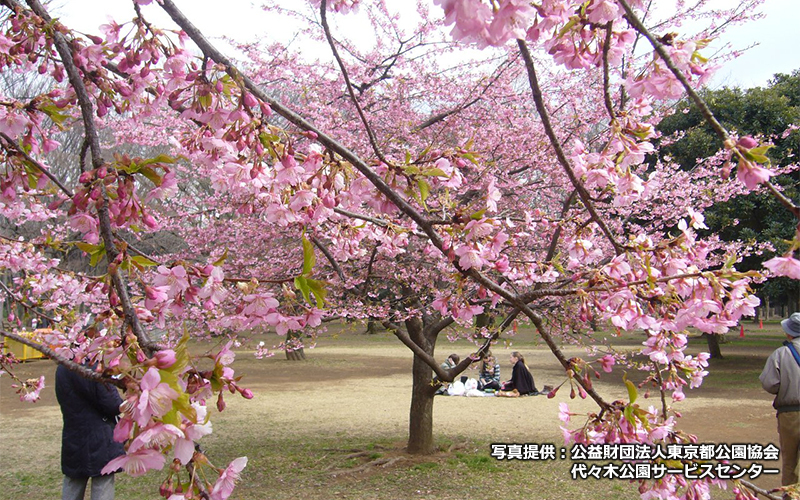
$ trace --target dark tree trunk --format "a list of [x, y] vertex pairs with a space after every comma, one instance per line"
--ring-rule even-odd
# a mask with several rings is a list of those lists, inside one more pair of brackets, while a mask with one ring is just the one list
[[[425, 455], [434, 453], [433, 428], [433, 407], [435, 388], [431, 383], [433, 376], [433, 369], [415, 354], [412, 371], [413, 377], [412, 394], [409, 421], [409, 436], [407, 448], [408, 453]], [[422, 323], [418, 318], [405, 321], [410, 338], [427, 353], [433, 356], [434, 348], [434, 342], [424, 336]]]
[[711, 359], [724, 359], [720, 349], [719, 339], [719, 335], [713, 334], [704, 333], [703, 335], [706, 339]]
[[[306, 359], [304, 352], [304, 350], [301, 346], [300, 348], [288, 349], [285, 351], [286, 355], [286, 359], [292, 361], [301, 361]], [[287, 335], [287, 344], [291, 345], [295, 339], [299, 339], [301, 335], [299, 332], [288, 332]]]
[[367, 323], [367, 328], [364, 334], [368, 334], [370, 335], [379, 333], [382, 329], [380, 324], [372, 319], [369, 319]]

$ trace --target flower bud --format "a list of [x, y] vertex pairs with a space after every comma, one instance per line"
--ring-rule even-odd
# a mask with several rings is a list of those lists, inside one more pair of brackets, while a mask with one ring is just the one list
[[174, 350], [170, 349], [165, 349], [155, 353], [154, 357], [156, 360], [156, 366], [160, 369], [165, 369], [170, 367], [174, 365], [176, 361], [176, 354]]
[[746, 149], [751, 149], [757, 146], [758, 142], [750, 136], [745, 136], [738, 139], [737, 145]]
[[253, 107], [258, 106], [258, 102], [255, 97], [251, 94], [249, 93], [245, 93], [244, 96], [244, 104], [249, 107]]

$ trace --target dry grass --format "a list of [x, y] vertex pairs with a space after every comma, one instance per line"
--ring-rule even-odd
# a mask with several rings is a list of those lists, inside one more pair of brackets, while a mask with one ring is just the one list
[[[228, 397], [229, 410], [214, 416], [214, 433], [201, 443], [218, 466], [241, 454], [250, 457], [242, 484], [233, 496], [240, 499], [336, 498], [373, 499], [414, 498], [418, 499], [495, 498], [527, 496], [538, 498], [638, 498], [635, 486], [621, 481], [580, 482], [569, 479], [569, 461], [531, 462], [497, 462], [489, 456], [491, 442], [563, 443], [558, 426], [558, 403], [568, 402], [573, 412], [593, 411], [591, 402], [568, 399], [568, 391], [560, 391], [556, 398], [532, 397], [515, 400], [492, 398], [437, 398], [434, 411], [435, 431], [440, 451], [432, 457], [408, 457], [402, 450], [407, 432], [412, 360], [410, 352], [386, 333], [367, 337], [344, 332], [321, 340], [319, 348], [309, 351], [307, 362], [289, 362], [277, 357], [259, 361], [243, 349], [235, 365], [257, 397], [250, 401]], [[700, 435], [701, 442], [773, 442], [777, 439], [769, 395], [761, 392], [755, 380], [767, 355], [780, 343], [775, 327], [743, 339], [734, 338], [722, 347], [727, 359], [719, 361], [704, 386], [675, 407], [684, 414], [683, 428]], [[4, 487], [0, 498], [46, 499], [59, 497], [60, 477], [59, 459], [61, 419], [51, 388], [46, 388], [43, 400], [33, 406], [20, 404], [5, 381], [0, 396], [0, 479]], [[538, 385], [557, 385], [564, 379], [560, 367], [528, 331], [522, 330], [511, 347], [524, 353]], [[138, 480], [118, 475], [117, 499], [153, 498], [162, 474], [152, 473]], [[621, 372], [615, 371], [596, 383], [598, 390], [611, 400], [626, 398], [619, 384]], [[22, 374], [46, 372], [52, 382], [53, 367], [45, 360], [22, 366]], [[467, 343], [440, 345], [440, 358], [450, 352], [469, 353]], [[506, 350], [495, 348], [505, 376], [510, 373]], [[641, 341], [641, 336], [632, 335], [617, 339], [634, 349]], [[755, 481], [763, 487], [776, 487], [779, 481], [774, 475]], [[703, 350], [705, 344], [693, 341], [689, 351]], [[582, 355], [580, 348], [568, 347], [568, 355]]]

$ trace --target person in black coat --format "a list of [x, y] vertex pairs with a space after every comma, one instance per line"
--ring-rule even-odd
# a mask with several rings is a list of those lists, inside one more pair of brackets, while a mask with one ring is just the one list
[[533, 378], [525, 363], [524, 357], [520, 353], [515, 351], [510, 355], [510, 361], [513, 366], [511, 380], [504, 382], [501, 391], [508, 394], [502, 394], [505, 396], [526, 395], [530, 394], [537, 395], [538, 391], [535, 386]]
[[91, 500], [112, 500], [114, 496], [114, 474], [101, 476], [101, 469], [111, 460], [125, 453], [122, 443], [118, 443], [113, 440], [113, 430], [122, 400], [116, 388], [112, 386], [89, 380], [59, 364], [56, 371], [55, 390], [63, 418], [61, 465], [64, 476], [62, 494], [63, 500], [83, 500], [89, 477], [92, 478]]

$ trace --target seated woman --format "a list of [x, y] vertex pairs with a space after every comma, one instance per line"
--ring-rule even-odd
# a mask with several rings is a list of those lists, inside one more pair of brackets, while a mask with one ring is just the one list
[[520, 353], [515, 351], [510, 355], [510, 361], [513, 367], [511, 380], [504, 382], [501, 387], [501, 390], [497, 396], [513, 397], [517, 397], [521, 395], [537, 395], [538, 391], [535, 386], [533, 378], [525, 363], [524, 357]]
[[496, 391], [500, 390], [500, 367], [490, 350], [485, 353], [485, 355], [481, 363], [478, 389], [483, 391], [491, 389]]
[[[458, 364], [460, 360], [460, 355], [453, 353], [440, 365], [442, 369], [447, 370], [454, 368]], [[446, 382], [442, 382], [434, 395], [447, 395], [447, 388], [451, 385]], [[434, 377], [434, 382], [438, 381], [438, 377]], [[466, 377], [462, 377], [462, 382], [466, 381]]]

